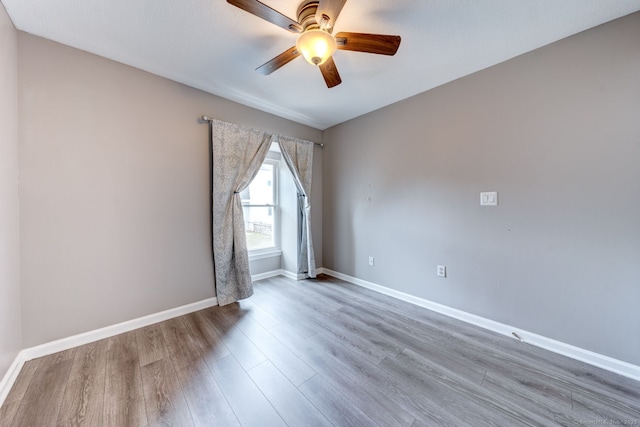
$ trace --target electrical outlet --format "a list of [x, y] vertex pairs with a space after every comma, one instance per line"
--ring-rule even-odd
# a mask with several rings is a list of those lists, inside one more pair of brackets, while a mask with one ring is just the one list
[[370, 266], [374, 266], [374, 257], [370, 256], [368, 260], [369, 267]]
[[480, 195], [480, 205], [483, 206], [497, 206], [498, 204], [498, 193], [496, 192], [481, 192]]
[[437, 276], [442, 277], [446, 277], [446, 266], [442, 265], [437, 265]]

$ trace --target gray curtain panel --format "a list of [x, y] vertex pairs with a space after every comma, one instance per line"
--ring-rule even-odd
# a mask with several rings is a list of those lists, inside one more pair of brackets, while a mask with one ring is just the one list
[[270, 147], [272, 134], [221, 121], [212, 120], [213, 166], [213, 195], [212, 199], [214, 267], [216, 294], [219, 306], [226, 305], [241, 299], [247, 298], [253, 294], [240, 193], [248, 186], [259, 170]]
[[316, 270], [311, 231], [311, 207], [310, 202], [314, 143], [294, 138], [283, 136], [277, 136], [281, 152], [285, 162], [291, 171], [298, 191], [299, 227], [298, 274], [304, 274], [308, 277], [312, 278], [316, 278]]

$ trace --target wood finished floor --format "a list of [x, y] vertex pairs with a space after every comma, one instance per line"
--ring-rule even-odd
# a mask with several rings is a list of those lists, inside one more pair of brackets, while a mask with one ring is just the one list
[[253, 298], [225, 307], [214, 307], [26, 363], [0, 411], [0, 426], [166, 426], [399, 426], [640, 425], [640, 383], [442, 316], [424, 309], [324, 276], [315, 281], [296, 282], [280, 277], [257, 282]]

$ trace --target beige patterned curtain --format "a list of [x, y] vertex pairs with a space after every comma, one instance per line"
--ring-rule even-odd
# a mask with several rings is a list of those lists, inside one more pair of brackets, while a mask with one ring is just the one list
[[248, 297], [253, 294], [240, 193], [249, 185], [259, 170], [270, 147], [272, 135], [268, 133], [217, 120], [211, 120], [211, 127], [213, 166], [212, 227], [214, 269], [216, 293], [218, 304], [222, 306]]
[[299, 245], [298, 254], [298, 274], [304, 274], [308, 277], [312, 278], [316, 278], [316, 270], [311, 231], [311, 207], [310, 203], [313, 157], [314, 143], [285, 136], [277, 136], [283, 158], [291, 171], [298, 191], [299, 224], [298, 241]]

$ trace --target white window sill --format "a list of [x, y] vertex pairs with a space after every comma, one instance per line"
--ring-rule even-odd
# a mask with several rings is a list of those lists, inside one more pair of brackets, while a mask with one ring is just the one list
[[262, 259], [278, 257], [282, 255], [282, 250], [277, 248], [267, 248], [269, 249], [264, 249], [252, 251], [248, 253], [249, 261], [251, 261]]

